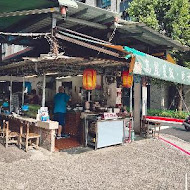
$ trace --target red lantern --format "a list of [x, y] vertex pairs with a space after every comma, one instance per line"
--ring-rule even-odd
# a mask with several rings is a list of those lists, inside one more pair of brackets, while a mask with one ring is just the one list
[[66, 17], [67, 11], [67, 7], [65, 6], [60, 6], [60, 12], [63, 17]]
[[92, 69], [85, 69], [83, 73], [83, 88], [87, 90], [92, 90], [96, 88], [96, 71]]
[[130, 88], [133, 84], [133, 75], [131, 75], [130, 76], [129, 71], [123, 71], [122, 74], [122, 79], [123, 87]]

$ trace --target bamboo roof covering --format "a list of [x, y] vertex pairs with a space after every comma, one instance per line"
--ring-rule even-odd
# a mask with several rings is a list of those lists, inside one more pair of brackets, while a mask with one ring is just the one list
[[56, 73], [56, 75], [74, 75], [82, 73], [85, 68], [93, 68], [102, 71], [107, 68], [112, 70], [115, 69], [123, 67], [128, 67], [129, 65], [125, 59], [118, 59], [116, 60], [112, 59], [92, 58], [70, 57], [64, 56], [54, 57], [44, 56], [46, 57], [33, 58], [25, 57], [23, 61], [13, 63], [6, 65], [0, 67], [0, 74], [3, 76], [7, 75], [20, 76], [32, 75], [35, 74], [39, 75], [44, 73]]

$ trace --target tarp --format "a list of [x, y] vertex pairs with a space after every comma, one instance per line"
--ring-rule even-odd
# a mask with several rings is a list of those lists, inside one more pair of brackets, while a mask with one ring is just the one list
[[[157, 58], [153, 56], [149, 55], [129, 47], [125, 46], [124, 49], [126, 51], [131, 53], [136, 56], [135, 63], [133, 71], [133, 74], [139, 74], [137, 75], [147, 76], [163, 80], [181, 84], [190, 85], [190, 69], [171, 63], [162, 59]], [[128, 54], [126, 57], [127, 58]]]

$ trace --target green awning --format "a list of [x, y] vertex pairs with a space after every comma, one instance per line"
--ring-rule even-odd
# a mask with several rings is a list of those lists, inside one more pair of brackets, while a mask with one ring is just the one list
[[135, 54], [136, 59], [134, 68], [133, 73], [145, 76], [147, 76], [163, 80], [188, 85], [190, 85], [190, 69], [180, 66], [158, 58], [145, 54], [137, 54], [139, 53]]
[[[29, 10], [46, 8], [58, 6], [58, 2], [54, 1], [54, 2], [50, 0], [0, 0], [0, 13], [19, 11], [25, 10]], [[7, 28], [11, 27], [13, 24], [18, 23], [22, 21], [22, 19], [25, 19], [29, 17], [27, 16], [13, 16], [15, 17], [1, 18], [0, 19], [0, 31], [2, 31]]]

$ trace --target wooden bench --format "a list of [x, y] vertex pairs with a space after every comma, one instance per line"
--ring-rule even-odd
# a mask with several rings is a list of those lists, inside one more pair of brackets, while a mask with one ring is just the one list
[[[160, 122], [157, 120], [146, 118], [146, 116], [143, 116], [143, 117], [141, 121], [141, 133], [140, 131], [141, 136], [150, 137], [150, 133], [154, 139], [155, 137], [156, 139], [156, 130], [158, 133], [157, 137], [159, 138], [160, 130], [161, 126], [161, 122]], [[158, 132], [157, 130], [158, 127]]]
[[[170, 118], [166, 117], [154, 116], [143, 116], [141, 120], [141, 131], [142, 133], [140, 134], [145, 134], [146, 132], [147, 131], [147, 135], [149, 132], [147, 130], [150, 129], [150, 130], [153, 129], [155, 133], [156, 132], [156, 127], [159, 127], [158, 134], [158, 138], [159, 136], [160, 131], [161, 123], [176, 124], [180, 124], [180, 125], [182, 124], [184, 120], [182, 119]], [[155, 134], [153, 135], [155, 138]]]

